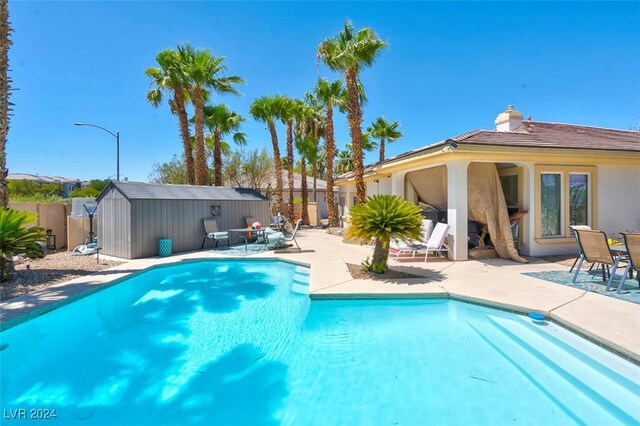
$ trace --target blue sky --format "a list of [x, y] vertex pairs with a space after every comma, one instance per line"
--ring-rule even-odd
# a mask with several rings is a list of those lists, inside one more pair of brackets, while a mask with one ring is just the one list
[[[405, 137], [387, 148], [390, 156], [477, 128], [492, 129], [495, 116], [509, 104], [535, 120], [572, 123], [626, 129], [640, 121], [640, 2], [569, 2], [563, 3], [525, 2], [361, 2], [343, 3], [321, 2], [11, 2], [10, 7], [14, 44], [9, 56], [15, 90], [11, 99], [16, 105], [7, 147], [9, 171], [74, 177], [84, 179], [115, 176], [115, 140], [99, 130], [72, 126], [75, 121], [94, 123], [121, 133], [121, 175], [135, 181], [146, 181], [154, 161], [163, 162], [182, 151], [176, 121], [165, 105], [155, 110], [144, 99], [150, 83], [144, 72], [159, 51], [186, 41], [225, 57], [230, 71], [246, 79], [241, 98], [214, 98], [248, 117], [249, 104], [258, 96], [280, 94], [298, 97], [313, 87], [318, 76], [341, 78], [316, 62], [315, 53], [319, 41], [338, 32], [347, 17], [359, 28], [370, 25], [389, 45], [372, 67], [361, 74], [370, 101], [365, 108], [365, 125], [382, 115], [391, 120], [400, 120]], [[253, 148], [271, 147], [266, 127], [249, 119], [244, 129]], [[336, 116], [337, 141], [342, 147], [349, 141], [345, 116]], [[370, 153], [366, 160], [375, 161], [377, 153]]]

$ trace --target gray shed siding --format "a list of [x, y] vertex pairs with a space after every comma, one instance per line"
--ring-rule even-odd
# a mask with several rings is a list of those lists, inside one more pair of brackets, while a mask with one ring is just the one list
[[99, 245], [102, 249], [103, 254], [125, 258], [131, 258], [131, 206], [129, 201], [118, 191], [111, 187], [111, 190], [103, 197], [98, 205], [97, 212], [98, 225], [97, 233]]
[[203, 219], [211, 217], [211, 205], [221, 205], [221, 216], [217, 217], [218, 227], [222, 231], [232, 228], [241, 228], [246, 227], [244, 216], [252, 216], [265, 225], [269, 223], [268, 201], [264, 200], [152, 200], [140, 199], [131, 201], [131, 249], [130, 258], [138, 258], [154, 256], [158, 256], [158, 239], [163, 238], [171, 238], [173, 242], [173, 252], [176, 253], [200, 249], [204, 232]]

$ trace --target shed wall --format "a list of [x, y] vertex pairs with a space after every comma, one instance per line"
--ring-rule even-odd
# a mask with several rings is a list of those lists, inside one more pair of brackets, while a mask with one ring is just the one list
[[268, 224], [270, 219], [268, 201], [262, 200], [131, 200], [131, 253], [130, 258], [138, 258], [154, 256], [158, 256], [158, 239], [163, 238], [171, 238], [173, 242], [173, 252], [176, 253], [200, 249], [204, 233], [203, 219], [212, 217], [211, 212], [211, 205], [220, 205], [221, 216], [216, 217], [220, 232], [232, 228], [246, 228], [245, 216], [253, 216], [261, 223]]
[[131, 207], [130, 202], [117, 190], [113, 188], [100, 200], [97, 209], [98, 226], [97, 234], [99, 245], [102, 249], [103, 254], [124, 258], [131, 258]]

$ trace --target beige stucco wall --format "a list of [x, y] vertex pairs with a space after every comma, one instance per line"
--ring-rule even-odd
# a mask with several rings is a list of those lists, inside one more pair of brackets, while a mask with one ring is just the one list
[[66, 218], [71, 212], [71, 203], [34, 203], [12, 202], [10, 207], [23, 211], [27, 211], [38, 214], [38, 221], [29, 225], [34, 226], [39, 226], [45, 229], [51, 229], [56, 238], [56, 248], [59, 249], [67, 246], [67, 229]]
[[617, 233], [624, 231], [640, 232], [640, 166], [598, 166], [598, 175], [599, 179], [598, 186], [598, 227], [608, 233]]
[[[72, 250], [76, 247], [85, 243], [88, 238], [90, 230], [89, 218], [75, 218], [71, 216], [67, 216], [67, 232], [68, 250]], [[97, 234], [97, 218], [94, 217], [93, 231]]]

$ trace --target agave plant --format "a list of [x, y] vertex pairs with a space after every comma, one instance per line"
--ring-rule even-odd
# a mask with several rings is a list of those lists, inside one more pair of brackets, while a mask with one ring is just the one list
[[0, 282], [7, 281], [12, 270], [12, 265], [11, 261], [12, 257], [19, 254], [23, 254], [31, 258], [42, 257], [43, 253], [42, 247], [37, 242], [45, 242], [46, 236], [43, 228], [35, 226], [27, 227], [26, 224], [37, 221], [37, 214], [11, 209], [0, 209]]
[[420, 239], [421, 235], [422, 216], [420, 208], [398, 196], [384, 195], [376, 195], [368, 198], [366, 203], [354, 206], [350, 210], [350, 225], [346, 232], [346, 237], [358, 239], [362, 242], [367, 242], [375, 238], [375, 246], [372, 261], [365, 264], [365, 268], [370, 271], [381, 273], [386, 271], [389, 252], [389, 245], [391, 238], [404, 240], [413, 239]]

